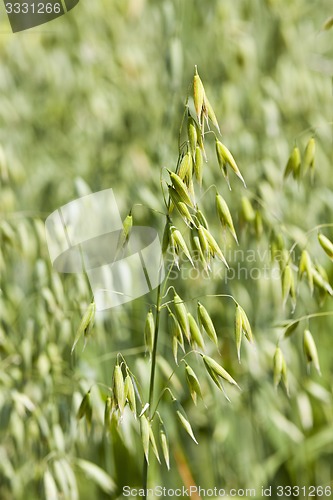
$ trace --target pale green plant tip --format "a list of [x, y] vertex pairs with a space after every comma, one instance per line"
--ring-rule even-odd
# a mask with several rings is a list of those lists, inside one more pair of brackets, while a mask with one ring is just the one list
[[330, 258], [332, 261], [333, 259], [333, 244], [326, 236], [321, 233], [318, 233], [318, 240], [321, 246], [325, 252]]
[[321, 375], [321, 373], [318, 354], [316, 345], [312, 335], [310, 331], [306, 329], [303, 334], [303, 346], [305, 355], [307, 359], [308, 365], [312, 362], [319, 375]]

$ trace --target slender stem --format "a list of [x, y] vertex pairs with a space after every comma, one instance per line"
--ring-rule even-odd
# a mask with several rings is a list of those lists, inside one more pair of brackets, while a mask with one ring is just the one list
[[[159, 328], [159, 324], [161, 307], [161, 302], [162, 298], [161, 293], [161, 282], [157, 289], [156, 310], [155, 319], [155, 323], [154, 338], [151, 365], [150, 382], [148, 404], [149, 402], [148, 414], [151, 418], [151, 409], [153, 401], [154, 386], [155, 378], [156, 364], [157, 348]], [[144, 499], [147, 500], [148, 469], [148, 463], [144, 454], [143, 463], [143, 481]]]

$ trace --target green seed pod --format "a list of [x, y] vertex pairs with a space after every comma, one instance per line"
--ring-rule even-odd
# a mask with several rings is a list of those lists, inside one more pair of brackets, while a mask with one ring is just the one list
[[186, 256], [189, 261], [191, 262], [192, 266], [194, 266], [191, 256], [185, 241], [182, 235], [179, 230], [174, 227], [176, 226], [172, 226], [171, 229], [171, 240], [177, 254], [179, 253], [179, 249], [181, 249]]
[[333, 243], [324, 235], [320, 233], [318, 233], [318, 240], [321, 246], [329, 257], [332, 259], [333, 259]]
[[77, 417], [75, 417], [79, 420], [83, 418], [84, 417], [86, 417], [87, 422], [90, 426], [91, 422], [92, 416], [92, 409], [90, 395], [90, 389], [85, 395], [83, 398], [77, 413]]
[[197, 323], [191, 313], [188, 312], [188, 317], [190, 329], [192, 343], [195, 343], [199, 348], [204, 349], [205, 347], [204, 341]]
[[195, 151], [197, 143], [197, 130], [195, 122], [191, 116], [190, 115], [188, 116], [187, 127], [188, 137], [189, 141], [190, 149], [193, 159], [195, 155]]
[[243, 326], [241, 310], [239, 305], [237, 303], [236, 307], [235, 316], [235, 337], [237, 353], [238, 360], [240, 363], [240, 352], [242, 337]]
[[204, 256], [203, 250], [201, 246], [201, 243], [199, 237], [198, 231], [194, 226], [190, 232], [190, 240], [192, 251], [199, 259], [205, 271], [208, 273], [209, 270], [208, 265]]
[[199, 209], [197, 209], [196, 214], [196, 216], [199, 222], [204, 228], [208, 230], [209, 229], [208, 222], [202, 211]]
[[155, 439], [153, 432], [152, 427], [153, 426], [149, 425], [149, 436], [150, 442], [152, 446], [153, 451], [159, 463], [161, 464], [160, 458]]
[[196, 406], [197, 403], [197, 397], [198, 395], [201, 399], [202, 398], [202, 394], [200, 384], [198, 379], [195, 373], [191, 367], [186, 363], [185, 374], [186, 374], [186, 378], [190, 391], [191, 396], [193, 401]]
[[119, 237], [118, 243], [117, 246], [117, 251], [118, 251], [124, 248], [129, 239], [130, 234], [133, 224], [133, 218], [131, 212], [130, 212], [125, 219], [123, 223], [123, 228]]
[[217, 129], [219, 133], [221, 133], [220, 130], [219, 126], [214, 110], [206, 96], [205, 94], [204, 99], [204, 105], [207, 111], [208, 118], [210, 119], [213, 124]]
[[193, 81], [193, 97], [195, 110], [200, 124], [200, 120], [204, 99], [204, 95], [205, 93], [203, 85], [197, 71], [197, 68], [195, 68], [195, 73]]
[[[328, 293], [332, 296], [333, 294], [333, 290], [328, 281], [327, 274], [318, 271], [318, 265], [316, 270], [314, 267], [312, 270], [312, 275], [314, 284], [321, 290]], [[326, 276], [323, 275], [325, 274]]]
[[255, 212], [250, 201], [247, 197], [243, 196], [241, 200], [241, 204], [242, 214], [246, 222], [253, 222], [255, 219]]
[[284, 306], [286, 302], [289, 295], [290, 294], [293, 281], [293, 275], [292, 270], [289, 264], [285, 267], [282, 278], [282, 297]]
[[[172, 201], [174, 205], [185, 222], [188, 226], [190, 223], [194, 226], [195, 225], [191, 215], [186, 204], [182, 202], [177, 192], [172, 186], [168, 186], [169, 194]], [[173, 206], [170, 205], [169, 209], [169, 213], [173, 212], [172, 211]]]
[[122, 414], [124, 409], [125, 403], [125, 392], [123, 376], [121, 368], [119, 365], [116, 365], [114, 369], [113, 380], [113, 391], [116, 402], [118, 405], [120, 411]]
[[169, 171], [170, 178], [174, 188], [178, 194], [182, 202], [193, 208], [193, 204], [190, 198], [187, 187], [180, 177], [176, 174], [173, 172]]
[[201, 149], [198, 145], [197, 147], [196, 145], [195, 154], [194, 171], [195, 177], [200, 187], [201, 187], [202, 183], [203, 165], [203, 157]]
[[147, 463], [148, 465], [149, 463], [149, 451], [150, 431], [150, 425], [146, 416], [143, 414], [140, 418], [140, 430], [142, 443], [145, 456]]
[[205, 258], [209, 253], [209, 244], [206, 236], [204, 231], [204, 227], [201, 225], [199, 225], [198, 230], [197, 228], [200, 245]]
[[178, 366], [178, 340], [176, 336], [173, 336], [172, 339], [172, 350], [174, 359], [177, 366]]
[[253, 343], [254, 341], [253, 335], [250, 323], [246, 314], [243, 308], [239, 305], [238, 306], [240, 313], [242, 324], [242, 329], [244, 332], [244, 334], [247, 339], [250, 343]]
[[321, 375], [319, 360], [316, 345], [311, 333], [309, 330], [305, 330], [303, 336], [303, 342], [304, 352], [308, 362], [309, 363], [313, 362], [314, 366], [316, 369], [319, 375]]
[[312, 176], [313, 174], [314, 169], [315, 153], [315, 140], [312, 136], [312, 138], [310, 138], [306, 146], [303, 157], [303, 168], [304, 174], [306, 174], [309, 168]]
[[136, 418], [136, 402], [134, 386], [131, 377], [128, 373], [125, 378], [124, 388], [125, 398], [128, 401], [130, 408]]
[[187, 185], [188, 180], [192, 178], [193, 160], [190, 152], [187, 152], [182, 159], [177, 173], [181, 180], [183, 180]]
[[[228, 263], [227, 262], [219, 246], [214, 238], [208, 230], [202, 226], [199, 226], [198, 231], [201, 227], [204, 234], [208, 243], [209, 247], [210, 254], [211, 254], [213, 258], [216, 254], [218, 256], [220, 260], [224, 263], [227, 268], [229, 269]], [[199, 236], [200, 238], [200, 234], [199, 232]]]
[[276, 389], [281, 380], [283, 367], [283, 354], [280, 348], [278, 347], [277, 346], [274, 354], [273, 363], [274, 367], [273, 369], [274, 385]]
[[88, 307], [81, 321], [77, 331], [76, 334], [71, 351], [72, 354], [74, 350], [76, 346], [76, 345], [83, 334], [86, 339], [89, 335], [92, 329], [94, 322], [95, 315], [96, 311], [96, 307], [95, 302], [92, 302]]
[[191, 426], [185, 411], [179, 402], [175, 399], [174, 398], [173, 403], [174, 404], [177, 416], [182, 426], [185, 430], [190, 436], [197, 445], [198, 443], [195, 437]]
[[286, 329], [285, 330], [284, 334], [284, 338], [287, 338], [291, 336], [298, 326], [299, 322], [300, 321], [295, 321], [288, 325]]
[[151, 353], [153, 349], [154, 335], [155, 328], [154, 323], [154, 319], [153, 314], [151, 310], [148, 311], [146, 318], [144, 334], [145, 338], [145, 343], [146, 347], [150, 353]]
[[106, 400], [104, 414], [104, 426], [107, 431], [110, 427], [111, 422], [112, 406], [112, 400], [110, 396], [108, 396]]
[[160, 423], [159, 434], [161, 446], [165, 462], [168, 470], [170, 470], [170, 466], [169, 447], [167, 434], [163, 423], [161, 421]]
[[300, 176], [301, 166], [301, 158], [299, 149], [296, 145], [293, 149], [291, 154], [286, 165], [284, 173], [284, 179], [285, 179], [292, 173], [293, 177], [297, 180]]
[[197, 308], [198, 318], [199, 322], [211, 340], [217, 345], [218, 345], [218, 341], [216, 331], [213, 323], [205, 307], [199, 302], [198, 303]]
[[233, 221], [227, 204], [220, 194], [216, 193], [216, 208], [218, 216], [223, 227], [226, 226], [230, 231], [230, 232], [238, 244], [238, 241], [236, 233], [234, 227]]
[[245, 182], [237, 165], [232, 155], [225, 145], [220, 142], [220, 141], [216, 139], [216, 152], [219, 165], [222, 170], [226, 165], [230, 166], [237, 176], [242, 182], [244, 186], [245, 188], [246, 186]]
[[217, 376], [222, 378], [232, 385], [234, 385], [239, 388], [238, 384], [237, 383], [226, 370], [213, 359], [209, 356], [203, 355], [203, 359], [205, 366], [205, 367], [209, 367]]
[[287, 367], [284, 356], [283, 358], [282, 367], [282, 380], [286, 390], [288, 397], [289, 395], [289, 386], [287, 372]]
[[312, 294], [313, 292], [313, 275], [312, 270], [313, 268], [311, 258], [309, 254], [306, 250], [303, 250], [301, 255], [298, 272], [298, 277], [300, 280], [305, 272], [306, 272], [309, 286]]
[[177, 293], [174, 293], [174, 300], [175, 314], [181, 328], [188, 341], [190, 342], [190, 331], [189, 324], [186, 307], [184, 303], [180, 297]]
[[163, 255], [167, 252], [170, 242], [170, 232], [171, 224], [170, 220], [168, 220], [165, 226], [163, 234], [162, 243], [162, 251]]

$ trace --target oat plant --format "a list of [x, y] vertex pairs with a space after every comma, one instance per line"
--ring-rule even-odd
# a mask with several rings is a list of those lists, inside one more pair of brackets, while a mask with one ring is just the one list
[[[175, 389], [171, 382], [177, 372], [183, 370], [189, 393], [194, 403], [204, 399], [202, 371], [197, 368], [199, 364], [228, 401], [228, 385], [240, 388], [232, 373], [226, 370], [218, 331], [209, 312], [209, 298], [228, 302], [234, 312], [234, 322], [232, 326], [234, 337], [235, 361], [241, 362], [242, 341], [255, 342], [246, 311], [232, 294], [200, 294], [200, 288], [194, 296], [186, 296], [171, 284], [171, 277], [186, 267], [192, 266], [209, 279], [212, 273], [212, 267], [215, 260], [228, 272], [228, 262], [222, 250], [230, 235], [234, 246], [238, 245], [239, 236], [236, 231], [233, 215], [223, 195], [224, 190], [231, 190], [232, 182], [240, 182], [245, 192], [240, 201], [240, 225], [253, 232], [259, 241], [263, 234], [268, 235], [272, 265], [278, 263], [281, 280], [281, 305], [294, 315], [301, 280], [306, 276], [311, 293], [320, 302], [333, 293], [326, 272], [310, 255], [303, 242], [291, 241], [283, 225], [271, 220], [269, 210], [260, 197], [246, 191], [246, 184], [237, 162], [228, 147], [228, 139], [222, 137], [218, 120], [196, 68], [186, 101], [178, 138], [178, 154], [174, 168], [170, 165], [161, 169], [160, 181], [164, 207], [164, 227], [162, 239], [162, 255], [167, 272], [165, 280], [157, 287], [156, 300], [147, 311], [142, 336], [150, 362], [149, 388], [144, 386], [130, 368], [124, 356], [118, 353], [110, 387], [103, 388], [105, 404], [104, 423], [106, 432], [121, 425], [126, 406], [137, 421], [137, 428], [141, 438], [143, 453], [142, 496], [146, 495], [148, 484], [148, 471], [152, 454], [169, 469], [170, 463], [168, 424], [161, 408], [161, 400], [170, 404], [177, 422], [194, 442], [198, 444], [195, 431]], [[320, 375], [320, 365], [315, 340], [309, 328], [309, 320], [332, 312], [316, 312], [283, 321], [272, 362], [272, 381], [277, 390], [281, 381], [288, 396], [290, 391], [287, 370], [287, 364], [282, 343], [295, 332], [299, 324], [303, 323], [303, 341], [304, 358], [309, 368], [312, 364]], [[286, 165], [283, 177], [287, 179], [291, 174], [296, 183], [309, 179], [313, 183], [315, 162], [315, 138], [310, 136], [302, 156], [298, 145], [294, 146]], [[93, 327], [96, 306], [92, 301], [82, 320], [74, 342], [73, 349], [83, 335], [86, 341]], [[333, 243], [321, 231], [329, 228], [333, 224], [322, 224], [306, 233], [309, 239], [318, 231], [318, 243], [329, 258], [333, 260]], [[203, 200], [208, 197], [215, 204], [216, 218], [221, 227], [220, 235], [213, 234], [203, 208]], [[93, 410], [89, 392], [84, 396], [77, 415], [79, 419], [85, 418], [90, 426]], [[169, 357], [159, 364], [159, 335], [162, 324], [167, 333]], [[124, 221], [124, 228], [119, 241], [121, 246], [126, 245], [135, 220], [132, 208]], [[168, 366], [166, 382], [160, 393], [156, 394], [156, 371]], [[220, 182], [216, 185], [206, 185], [206, 174], [209, 169], [220, 170]], [[206, 150], [207, 140], [215, 143], [215, 158], [208, 158]], [[287, 237], [292, 245], [288, 251]]]
[[[196, 68], [194, 76], [187, 99], [179, 133], [178, 154], [174, 168], [163, 168], [161, 172], [161, 186], [165, 209], [164, 215], [165, 221], [162, 240], [162, 252], [167, 269], [167, 277], [157, 288], [156, 303], [147, 312], [143, 336], [150, 359], [150, 379], [147, 397], [136, 376], [130, 369], [124, 357], [120, 352], [114, 367], [112, 383], [106, 396], [104, 421], [106, 430], [113, 424], [120, 425], [124, 410], [127, 405], [138, 423], [143, 449], [143, 467], [142, 488], [146, 493], [148, 482], [148, 470], [151, 451], [161, 464], [160, 453], [166, 466], [170, 469], [170, 458], [167, 426], [159, 407], [161, 399], [168, 399], [179, 424], [194, 442], [198, 443], [188, 416], [170, 385], [170, 381], [177, 370], [184, 370], [189, 392], [195, 404], [198, 398], [203, 398], [200, 379], [191, 365], [191, 359], [198, 358], [208, 375], [228, 400], [226, 384], [240, 388], [232, 375], [224, 368], [216, 329], [208, 310], [204, 304], [205, 298], [198, 292], [196, 297], [182, 297], [173, 285], [169, 286], [171, 273], [183, 266], [193, 266], [209, 277], [213, 260], [218, 260], [228, 270], [228, 263], [222, 251], [218, 236], [212, 234], [206, 217], [201, 207], [202, 199], [213, 191], [217, 217], [224, 231], [229, 231], [237, 244], [238, 240], [230, 210], [222, 194], [222, 184], [231, 191], [231, 183], [237, 179], [246, 187], [244, 179], [234, 157], [222, 140], [219, 123]], [[169, 343], [169, 351], [173, 358], [174, 367], [164, 388], [159, 395], [155, 396], [155, 386], [160, 326], [162, 321], [166, 323]], [[232, 295], [215, 295], [221, 300], [229, 300], [235, 312], [234, 334], [235, 338], [235, 352], [240, 362], [241, 356], [241, 345], [243, 338], [252, 344], [253, 336], [250, 324], [245, 311]], [[87, 339], [92, 328], [96, 308], [92, 301], [84, 316], [74, 341], [73, 350], [82, 335]], [[78, 419], [85, 418], [90, 425], [92, 417], [90, 391], [84, 396], [78, 412]], [[219, 168], [221, 172], [221, 188], [205, 185], [205, 173], [208, 168]], [[124, 228], [120, 240], [121, 245], [125, 245], [133, 224], [132, 209], [124, 222]], [[214, 140], [216, 159], [208, 161], [205, 146], [207, 140]], [[214, 345], [213, 356], [206, 354], [211, 351]]]

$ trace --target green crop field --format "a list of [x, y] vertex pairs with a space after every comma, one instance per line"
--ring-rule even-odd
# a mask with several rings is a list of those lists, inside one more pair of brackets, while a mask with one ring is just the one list
[[[331, 1], [281, 0], [96, 0], [92, 2], [81, 0], [69, 13], [40, 26], [11, 34], [4, 11], [0, 21], [0, 500], [80, 500], [136, 498], [265, 498], [331, 498], [333, 479], [333, 7]], [[93, 256], [100, 265], [102, 251], [122, 269], [121, 279], [130, 298], [120, 305], [100, 310], [89, 270], [64, 272], [50, 261], [51, 240], [44, 226], [48, 216], [70, 202], [112, 188], [122, 223], [116, 250], [96, 243]], [[143, 226], [158, 232], [157, 249], [146, 262], [145, 278], [163, 255], [165, 278], [161, 273], [151, 291], [135, 293], [139, 285], [121, 259]], [[101, 203], [96, 228], [111, 223], [109, 208]], [[95, 218], [82, 214], [80, 231], [88, 235]], [[77, 261], [84, 255], [78, 244]], [[74, 230], [68, 221], [67, 236]]]

